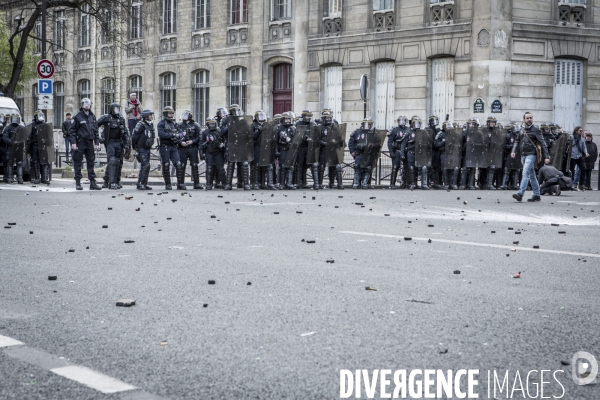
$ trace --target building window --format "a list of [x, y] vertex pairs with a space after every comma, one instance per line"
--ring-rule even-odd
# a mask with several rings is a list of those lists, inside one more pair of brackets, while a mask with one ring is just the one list
[[239, 24], [248, 22], [248, 4], [249, 0], [230, 0], [230, 16], [229, 20], [230, 24]]
[[177, 0], [162, 0], [162, 27], [163, 25], [162, 34], [171, 34], [177, 32]]
[[110, 114], [110, 104], [115, 102], [115, 98], [114, 79], [112, 78], [104, 78], [101, 82], [101, 87], [103, 114]]
[[210, 0], [194, 0], [195, 4], [195, 29], [203, 29], [210, 28], [211, 24], [210, 13]]
[[142, 94], [143, 96], [142, 87], [142, 77], [138, 75], [129, 78], [129, 82], [128, 95], [129, 96], [133, 93], [135, 93], [138, 101], [142, 104]]
[[21, 115], [25, 114], [24, 113], [24, 91], [22, 86], [19, 86], [15, 91], [15, 96], [14, 100]]
[[394, 124], [395, 94], [395, 62], [378, 62], [375, 67], [375, 89], [374, 93], [375, 97], [375, 109], [376, 111], [374, 117], [375, 127], [378, 129], [391, 129]]
[[100, 21], [101, 33], [101, 43], [104, 44], [111, 43], [112, 41], [113, 30], [112, 23], [112, 12], [109, 10], [104, 10], [101, 23]]
[[91, 94], [91, 85], [89, 80], [85, 79], [78, 82], [79, 105], [81, 102], [84, 98], [90, 98]]
[[454, 2], [446, 0], [430, 0], [431, 16], [431, 20], [432, 24], [436, 25], [442, 23], [449, 23], [453, 20], [454, 6]]
[[568, 131], [572, 131], [576, 126], [580, 126], [582, 122], [583, 84], [583, 64], [581, 61], [565, 59], [559, 59], [555, 61], [554, 86], [554, 114], [553, 121]]
[[54, 101], [53, 99], [54, 107], [54, 128], [60, 129], [62, 125], [63, 119], [65, 118], [64, 113], [64, 83], [60, 82], [56, 82], [54, 85]]
[[35, 43], [35, 53], [37, 54], [41, 54], [42, 52], [42, 26], [41, 21], [37, 21], [35, 25], [34, 32], [35, 38], [36, 36]]
[[247, 97], [247, 83], [246, 78], [247, 72], [246, 68], [242, 67], [238, 67], [233, 69], [229, 73], [229, 104], [237, 104], [241, 107], [244, 112], [246, 111]]
[[339, 121], [341, 121], [342, 99], [342, 66], [331, 66], [325, 68], [324, 75], [325, 75], [324, 98], [323, 108], [329, 108], [332, 110], [334, 118]]
[[449, 121], [454, 121], [455, 85], [455, 77], [454, 58], [447, 57], [445, 58], [437, 58], [432, 60], [430, 80], [432, 82], [431, 103], [430, 115], [436, 115], [440, 120], [444, 120], [446, 115], [449, 115]]
[[326, 9], [324, 15], [326, 17], [333, 18], [337, 17], [341, 17], [342, 13], [342, 0], [325, 0], [325, 5]]
[[176, 107], [176, 75], [172, 73], [168, 73], [163, 75], [161, 79], [161, 105], [163, 110], [167, 106], [172, 107], [175, 111]]
[[132, 0], [130, 12], [131, 17], [130, 18], [130, 39], [138, 39], [142, 38], [142, 1]]
[[291, 0], [271, 0], [271, 20], [291, 19]]
[[38, 84], [34, 84], [33, 86], [32, 84], [32, 116], [34, 112], [38, 110], [38, 103], [39, 95], [38, 88]]
[[393, 10], [394, 6], [394, 0], [373, 0], [373, 9], [374, 11], [387, 10]]
[[209, 116], [209, 71], [198, 71], [195, 75], [193, 90], [194, 92], [194, 115], [195, 119], [200, 125], [204, 125], [206, 120]]
[[66, 24], [65, 11], [63, 10], [58, 10], [54, 12], [55, 19], [54, 42], [54, 50], [64, 49], [65, 45], [66, 28]]
[[81, 5], [80, 26], [79, 41], [80, 47], [85, 47], [90, 45], [90, 24], [89, 5], [85, 3]]
[[291, 64], [279, 64], [274, 70], [275, 79], [274, 82], [274, 90], [288, 90], [292, 88], [292, 81]]

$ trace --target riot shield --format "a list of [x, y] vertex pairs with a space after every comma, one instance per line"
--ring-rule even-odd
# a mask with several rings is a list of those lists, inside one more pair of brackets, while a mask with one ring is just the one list
[[291, 143], [283, 166], [285, 168], [290, 168], [294, 166], [298, 153], [299, 148], [303, 139], [304, 134], [307, 126], [298, 126]]
[[[327, 155], [326, 157], [327, 161], [327, 167], [335, 166], [343, 162], [346, 134], [346, 125], [345, 123], [338, 126], [332, 126], [330, 135], [329, 135], [326, 147]], [[378, 138], [381, 142], [381, 146], [385, 139], [381, 140]]]
[[446, 163], [443, 167], [447, 169], [461, 168], [462, 149], [463, 141], [461, 129], [448, 129], [445, 136], [446, 138], [445, 150], [446, 156]]
[[507, 168], [510, 170], [519, 170], [523, 168], [523, 166], [521, 160], [520, 150], [520, 146], [517, 146], [515, 158], [512, 158], [510, 154], [508, 156], [506, 162], [505, 168]]
[[419, 168], [424, 167], [431, 167], [432, 162], [433, 146], [435, 131], [429, 130], [420, 129], [416, 131], [415, 142], [415, 166]]
[[474, 168], [478, 166], [484, 167], [487, 161], [487, 143], [481, 130], [477, 128], [469, 128], [467, 132], [465, 160], [465, 167], [470, 168]]
[[308, 141], [307, 157], [306, 164], [310, 165], [318, 163], [320, 154], [320, 145], [319, 141], [320, 141], [322, 125], [312, 126], [309, 134]]
[[259, 166], [264, 167], [271, 165], [275, 162], [276, 154], [276, 133], [278, 124], [274, 121], [265, 122], [262, 126], [263, 130], [261, 135], [260, 152]]
[[501, 168], [504, 155], [504, 146], [506, 139], [507, 133], [507, 129], [495, 127], [492, 134], [488, 132], [487, 139], [487, 159], [485, 164], [480, 167], [487, 167], [493, 165], [497, 168]]
[[558, 139], [554, 141], [550, 150], [549, 149], [550, 157], [550, 165], [554, 166], [556, 169], [561, 170], [563, 167], [564, 155], [566, 150], [568, 139], [567, 135], [562, 134]]
[[364, 168], [371, 167], [376, 163], [379, 158], [381, 149], [384, 143], [386, 137], [387, 131], [383, 130], [376, 130], [372, 133], [369, 133], [367, 137], [367, 146], [363, 154], [362, 159], [360, 164], [360, 168]]
[[570, 169], [570, 164], [572, 152], [573, 142], [573, 137], [572, 135], [567, 133], [563, 133], [567, 138], [567, 142], [565, 152], [565, 160], [563, 164], [563, 168], [562, 170], [566, 171]]
[[235, 116], [230, 116], [231, 119], [229, 123], [228, 142], [228, 158], [229, 162], [246, 162], [253, 161], [254, 153], [254, 148], [252, 131], [251, 126], [245, 117]]
[[53, 140], [53, 133], [52, 124], [48, 123], [37, 125], [37, 134], [40, 164], [50, 164], [55, 162], [55, 156]]
[[13, 166], [18, 162], [23, 161], [27, 159], [27, 148], [26, 143], [31, 134], [32, 126], [31, 124], [25, 127], [19, 127], [18, 130], [11, 135], [11, 144], [9, 157], [9, 161]]

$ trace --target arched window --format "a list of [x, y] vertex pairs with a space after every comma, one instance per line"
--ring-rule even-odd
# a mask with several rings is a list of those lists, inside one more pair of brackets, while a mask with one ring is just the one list
[[108, 114], [110, 111], [110, 104], [115, 102], [114, 78], [104, 78], [101, 82], [102, 106], [103, 114]]
[[195, 73], [194, 78], [193, 90], [194, 100], [194, 118], [202, 127], [205, 123], [206, 119], [209, 115], [209, 71], [203, 70]]
[[431, 71], [431, 106], [430, 115], [436, 115], [441, 121], [445, 120], [445, 116], [449, 114], [449, 121], [454, 121], [455, 81], [454, 58], [449, 57], [437, 58], [432, 60]]
[[292, 82], [293, 82], [292, 75], [292, 65], [287, 63], [282, 63], [274, 66], [273, 69], [273, 114], [280, 114], [284, 112], [292, 110], [292, 99], [293, 95]]
[[247, 79], [247, 69], [243, 67], [235, 67], [229, 71], [229, 80], [228, 85], [229, 91], [229, 104], [237, 104], [241, 107], [243, 112], [247, 112]]
[[173, 73], [165, 73], [161, 78], [161, 111], [164, 107], [169, 106], [173, 107], [174, 110], [176, 110], [176, 75]]
[[91, 94], [91, 85], [89, 80], [85, 79], [78, 81], [78, 86], [79, 104], [77, 108], [79, 108], [80, 105], [83, 98], [90, 98]]
[[54, 85], [54, 117], [53, 119], [54, 123], [54, 127], [58, 129], [61, 128], [64, 117], [65, 119], [64, 112], [64, 95], [65, 97], [64, 88], [64, 82], [55, 82]]
[[142, 77], [138, 75], [134, 75], [129, 78], [129, 84], [127, 96], [129, 97], [131, 93], [136, 93], [138, 101], [143, 104], [142, 93]]

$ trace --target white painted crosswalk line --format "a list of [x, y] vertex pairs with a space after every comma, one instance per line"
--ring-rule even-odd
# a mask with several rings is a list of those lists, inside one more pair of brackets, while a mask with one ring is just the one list
[[85, 367], [79, 366], [69, 366], [65, 367], [51, 369], [50, 371], [56, 374], [75, 381], [106, 394], [138, 389], [136, 387], [128, 384], [119, 380], [97, 372]]
[[0, 347], [6, 347], [18, 345], [23, 345], [24, 343], [12, 338], [5, 336], [0, 335]]

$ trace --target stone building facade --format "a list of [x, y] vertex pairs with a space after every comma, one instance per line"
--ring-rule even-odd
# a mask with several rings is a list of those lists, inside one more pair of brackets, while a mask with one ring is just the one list
[[[124, 103], [131, 91], [140, 93], [144, 107], [160, 111], [164, 105], [174, 105], [177, 110], [192, 109], [198, 120], [215, 113], [216, 108], [238, 101], [248, 114], [262, 108], [268, 115], [287, 110], [333, 108], [336, 118], [355, 129], [363, 118], [363, 104], [358, 87], [362, 74], [369, 76], [368, 114], [375, 119], [377, 128], [391, 128], [399, 115], [427, 117], [432, 114], [462, 122], [474, 116], [483, 120], [494, 111], [500, 123], [521, 120], [524, 110], [533, 112], [536, 123], [554, 121], [569, 129], [581, 124], [595, 132], [600, 123], [600, 0], [222, 0], [132, 0], [131, 19], [123, 29], [126, 48], [104, 41], [102, 29], [79, 12], [51, 10], [48, 37], [64, 41], [65, 50], [56, 48], [52, 55], [57, 65], [54, 119], [60, 120], [64, 112], [76, 110], [80, 97], [92, 97], [97, 115], [112, 98]], [[20, 100], [28, 119], [34, 110], [35, 82], [30, 82]]]

